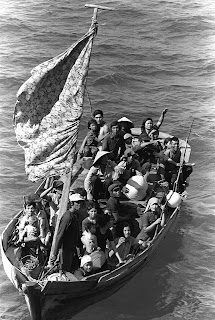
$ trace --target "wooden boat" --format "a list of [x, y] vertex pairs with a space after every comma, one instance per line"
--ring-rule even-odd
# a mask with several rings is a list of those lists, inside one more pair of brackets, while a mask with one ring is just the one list
[[[99, 301], [109, 296], [118, 290], [124, 285], [140, 270], [144, 267], [153, 256], [159, 246], [167, 235], [170, 229], [174, 226], [180, 210], [180, 205], [175, 208], [169, 208], [170, 218], [146, 249], [138, 253], [124, 264], [111, 271], [109, 270], [94, 274], [85, 278], [85, 281], [55, 281], [40, 279], [41, 280], [29, 279], [21, 270], [15, 254], [16, 247], [10, 242], [11, 236], [22, 213], [22, 211], [16, 214], [3, 231], [0, 243], [3, 266], [6, 274], [16, 289], [24, 295], [32, 320], [67, 319], [89, 305]], [[73, 165], [72, 179], [72, 184], [76, 181], [81, 181], [86, 174], [86, 170], [82, 164], [78, 162]], [[188, 163], [191, 150], [187, 141], [180, 140], [181, 150], [184, 150], [184, 159]], [[160, 134], [160, 139], [165, 138], [168, 134]], [[138, 134], [138, 128], [134, 133]], [[69, 187], [71, 183], [69, 180]]]

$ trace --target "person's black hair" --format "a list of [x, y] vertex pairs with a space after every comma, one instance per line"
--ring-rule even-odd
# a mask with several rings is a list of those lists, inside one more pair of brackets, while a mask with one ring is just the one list
[[95, 119], [90, 119], [88, 122], [88, 129], [90, 129], [90, 125], [93, 124], [96, 126], [96, 131], [98, 127], [98, 125]]
[[165, 138], [163, 142], [164, 146], [168, 144], [167, 143], [171, 141], [172, 138], [170, 137], [166, 137], [168, 138]]
[[148, 117], [144, 119], [141, 126], [141, 132], [142, 134], [145, 130], [145, 123], [149, 120], [151, 120], [153, 124], [153, 119], [150, 117]]
[[92, 210], [90, 209], [95, 208], [98, 212], [99, 208], [99, 206], [97, 202], [98, 201], [93, 200], [90, 200], [88, 201], [86, 207], [87, 205], [87, 211]]
[[105, 214], [105, 215], [103, 214], [101, 215], [99, 215], [97, 221], [99, 227], [101, 228], [105, 227], [110, 220], [111, 219], [110, 215]]
[[93, 117], [94, 117], [99, 114], [103, 117], [103, 111], [98, 109], [93, 112]]
[[24, 206], [26, 209], [26, 206], [31, 206], [32, 205], [35, 209], [36, 207], [36, 202], [33, 201], [28, 199], [29, 198], [25, 198], [24, 201]]
[[119, 122], [115, 120], [116, 121], [111, 122], [110, 127], [111, 128], [114, 126], [118, 126], [120, 130], [121, 126], [120, 122]]
[[175, 141], [179, 143], [179, 139], [177, 137], [173, 136], [171, 139], [171, 143], [173, 141]]

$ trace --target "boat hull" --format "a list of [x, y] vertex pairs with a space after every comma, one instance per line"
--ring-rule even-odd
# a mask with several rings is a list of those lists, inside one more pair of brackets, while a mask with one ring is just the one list
[[72, 282], [63, 282], [49, 281], [43, 288], [35, 282], [30, 282], [11, 261], [7, 257], [3, 246], [4, 242], [4, 232], [2, 236], [1, 246], [2, 260], [5, 271], [12, 283], [18, 290], [23, 292], [32, 320], [67, 319], [72, 316], [83, 310], [87, 307], [112, 295], [122, 287], [138, 272], [149, 262], [168, 233], [170, 229], [174, 227], [180, 208], [178, 207], [173, 212], [165, 227], [161, 230], [150, 246], [146, 250], [139, 254], [131, 261], [113, 271], [86, 281]]

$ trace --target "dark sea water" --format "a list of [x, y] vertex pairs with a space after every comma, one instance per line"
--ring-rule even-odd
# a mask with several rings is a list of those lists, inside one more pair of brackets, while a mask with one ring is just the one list
[[[103, 1], [99, 0], [98, 4], [114, 7], [116, 11], [101, 11], [98, 18], [99, 30], [94, 44], [88, 81], [88, 90], [93, 108], [102, 108], [107, 122], [126, 116], [139, 126], [144, 116], [152, 116], [156, 121], [164, 107], [169, 109], [161, 130], [186, 139], [192, 119], [195, 119], [189, 142], [192, 147], [191, 161], [196, 163], [188, 191], [189, 195], [183, 206], [176, 228], [171, 232], [152, 261], [122, 289], [111, 297], [88, 308], [76, 316], [73, 320], [124, 320], [169, 320], [176, 319], [215, 320], [215, 165], [215, 2], [211, 0], [141, 0]], [[0, 228], [1, 232], [9, 220], [22, 207], [22, 197], [35, 189], [35, 185], [27, 181], [24, 171], [24, 160], [23, 151], [17, 145], [12, 125], [12, 117], [17, 91], [23, 82], [28, 78], [33, 67], [63, 51], [88, 30], [93, 10], [84, 8], [85, 1], [58, 1], [9, 0], [0, 2], [0, 32], [1, 42], [0, 59], [0, 153]], [[0, 319], [15, 320], [21, 319], [30, 320], [23, 297], [19, 295], [7, 278], [0, 261]], [[86, 98], [84, 115], [79, 139], [83, 138], [86, 131], [86, 123], [90, 113], [89, 103]]]

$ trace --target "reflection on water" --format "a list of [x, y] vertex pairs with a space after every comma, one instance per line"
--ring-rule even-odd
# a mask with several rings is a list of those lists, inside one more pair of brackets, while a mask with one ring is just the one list
[[[88, 308], [73, 318], [77, 320], [86, 319], [100, 320], [125, 319], [158, 319], [167, 320], [178, 319], [213, 320], [215, 316], [214, 281], [215, 206], [214, 151], [215, 127], [214, 107], [215, 25], [215, 5], [213, 0], [159, 1], [124, 0], [120, 1], [113, 0], [107, 2], [118, 9], [114, 12], [99, 12], [99, 30], [94, 45], [88, 81], [88, 88], [93, 108], [101, 108], [104, 112], [107, 123], [126, 115], [139, 127], [144, 116], [152, 116], [156, 121], [164, 108], [169, 108], [162, 130], [186, 139], [192, 119], [195, 118], [189, 142], [193, 148], [191, 161], [196, 163], [188, 191], [190, 196], [184, 205], [176, 229], [169, 236], [151, 262], [123, 288], [112, 296]], [[8, 220], [21, 208], [23, 196], [33, 191], [36, 186], [26, 180], [24, 169], [24, 159], [23, 152], [17, 145], [12, 125], [12, 116], [18, 88], [29, 77], [31, 68], [64, 50], [88, 30], [93, 10], [84, 8], [80, 1], [37, 1], [29, 0], [27, 7], [25, 1], [20, 0], [15, 2], [8, 1], [2, 4], [0, 15], [1, 39], [1, 54], [0, 77], [1, 85], [0, 116], [0, 146], [1, 150], [0, 165], [0, 229], [1, 233]], [[23, 297], [19, 296], [6, 277], [4, 271], [0, 267], [0, 319], [30, 319]], [[84, 114], [81, 126], [79, 143], [87, 131], [87, 121], [90, 115], [89, 103], [86, 97]], [[100, 4], [107, 5], [104, 0]]]

